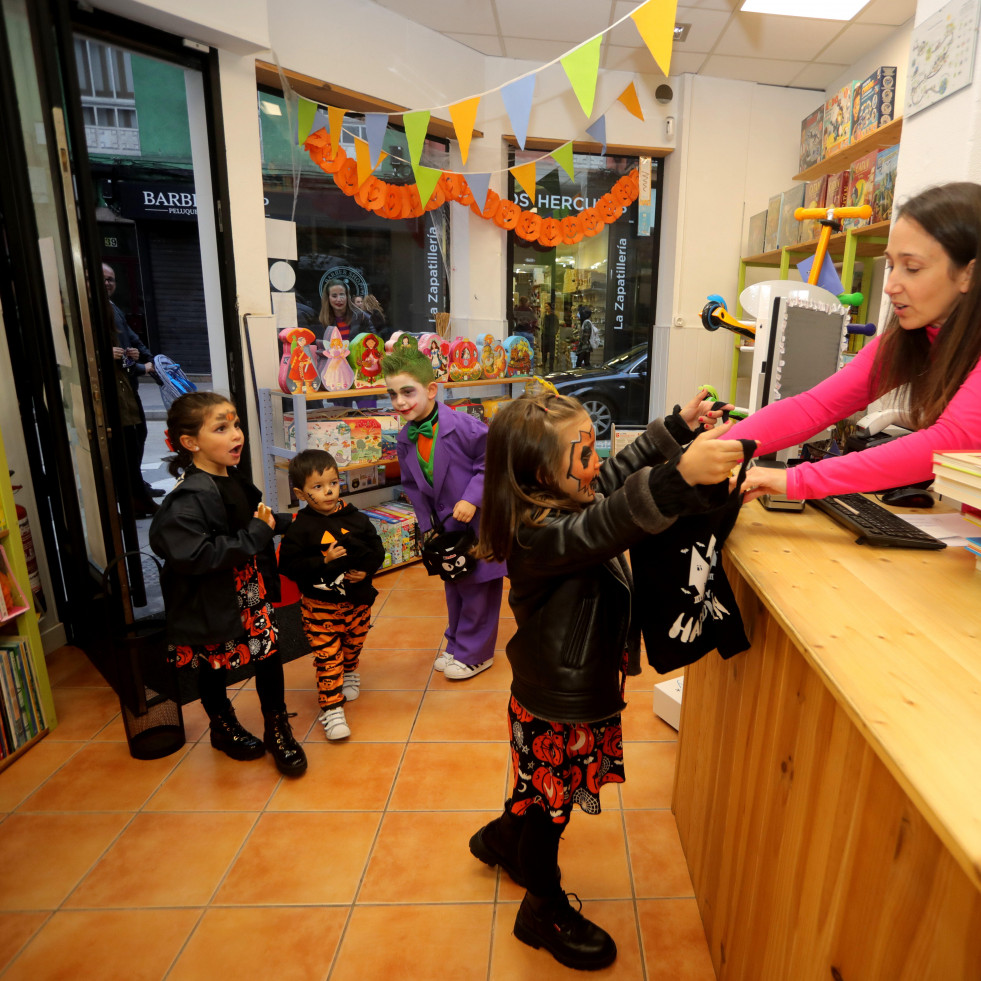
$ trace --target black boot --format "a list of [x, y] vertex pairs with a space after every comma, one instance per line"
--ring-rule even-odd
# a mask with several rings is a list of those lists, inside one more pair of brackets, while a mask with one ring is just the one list
[[598, 970], [611, 964], [617, 956], [616, 946], [611, 936], [580, 913], [581, 903], [575, 896], [579, 909], [573, 909], [565, 892], [549, 897], [539, 897], [526, 892], [518, 911], [513, 934], [521, 941], [535, 948], [544, 947], [557, 961], [568, 967], [581, 970]]
[[471, 853], [482, 862], [491, 867], [500, 866], [509, 877], [519, 886], [526, 887], [525, 877], [521, 874], [518, 850], [523, 819], [513, 815], [510, 810], [511, 801], [507, 800], [501, 817], [495, 819], [477, 831], [470, 839], [469, 846]]
[[285, 775], [298, 776], [306, 772], [308, 763], [304, 751], [293, 735], [286, 708], [274, 714], [265, 716], [264, 744], [271, 754], [279, 771]]
[[226, 708], [210, 719], [210, 738], [212, 746], [235, 760], [244, 761], [257, 759], [264, 755], [265, 750], [261, 741], [242, 726], [237, 719], [229, 702]]

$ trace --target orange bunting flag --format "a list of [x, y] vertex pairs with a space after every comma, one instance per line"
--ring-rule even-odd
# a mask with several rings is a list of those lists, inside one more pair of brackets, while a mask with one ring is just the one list
[[336, 107], [328, 106], [328, 120], [331, 142], [331, 149], [332, 155], [336, 154], [337, 150], [340, 146], [342, 125], [345, 113], [344, 109]]
[[359, 188], [371, 174], [372, 170], [370, 155], [370, 148], [368, 142], [358, 137], [354, 137], [354, 142], [356, 151], [357, 171], [357, 182]]
[[476, 96], [450, 106], [449, 110], [459, 145], [462, 163], [466, 165], [480, 97]]
[[423, 208], [427, 205], [442, 174], [441, 170], [428, 167], [416, 164], [413, 168], [416, 181], [416, 185]]
[[588, 118], [592, 113], [598, 75], [601, 43], [604, 35], [599, 35], [576, 48], [560, 59], [562, 64], [584, 113]]
[[644, 122], [644, 116], [641, 109], [634, 83], [632, 81], [620, 95], [617, 101], [623, 104], [630, 113]]
[[630, 15], [641, 36], [664, 75], [670, 75], [670, 64], [677, 7], [677, 0], [650, 0], [638, 8]]
[[570, 179], [574, 179], [573, 160], [573, 142], [569, 141], [551, 152], [551, 156], [563, 169], [566, 172]]
[[510, 172], [518, 183], [522, 188], [531, 202], [533, 207], [536, 200], [536, 161], [531, 162], [510, 168]]

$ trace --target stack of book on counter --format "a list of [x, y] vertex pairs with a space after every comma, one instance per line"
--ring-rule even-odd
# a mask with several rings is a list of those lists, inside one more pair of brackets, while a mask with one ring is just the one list
[[383, 568], [404, 563], [420, 556], [418, 528], [412, 506], [406, 502], [392, 501], [385, 504], [376, 505], [362, 509], [380, 535], [385, 551], [385, 558]]
[[974, 513], [965, 513], [964, 517], [979, 525], [979, 537], [968, 537], [966, 548], [976, 556], [978, 569], [981, 570], [981, 452], [936, 452], [933, 457], [935, 480], [932, 488], [938, 493], [966, 505], [965, 511]]

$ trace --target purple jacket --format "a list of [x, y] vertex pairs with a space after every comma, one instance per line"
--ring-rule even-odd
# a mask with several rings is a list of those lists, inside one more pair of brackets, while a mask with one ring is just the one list
[[[452, 518], [453, 507], [459, 500], [466, 500], [478, 508], [469, 525], [476, 535], [479, 530], [480, 508], [483, 496], [485, 446], [487, 435], [487, 425], [464, 412], [453, 410], [440, 403], [438, 407], [438, 432], [435, 445], [433, 465], [433, 486], [429, 484], [422, 472], [414, 443], [409, 439], [407, 426], [400, 431], [397, 440], [397, 451], [403, 487], [415, 511], [420, 529], [425, 532], [431, 528], [431, 511], [435, 512], [446, 531], [464, 527]], [[505, 576], [505, 564], [480, 561], [474, 571], [465, 581], [471, 583], [491, 581]]]

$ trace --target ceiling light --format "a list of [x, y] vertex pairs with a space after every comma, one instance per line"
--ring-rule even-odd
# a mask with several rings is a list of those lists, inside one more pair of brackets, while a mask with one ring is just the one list
[[692, 24], [684, 23], [675, 23], [673, 34], [673, 42], [683, 42], [686, 40]]
[[740, 11], [776, 15], [783, 15], [801, 18], [822, 19], [841, 21], [849, 21], [866, 6], [869, 0], [744, 0]]

